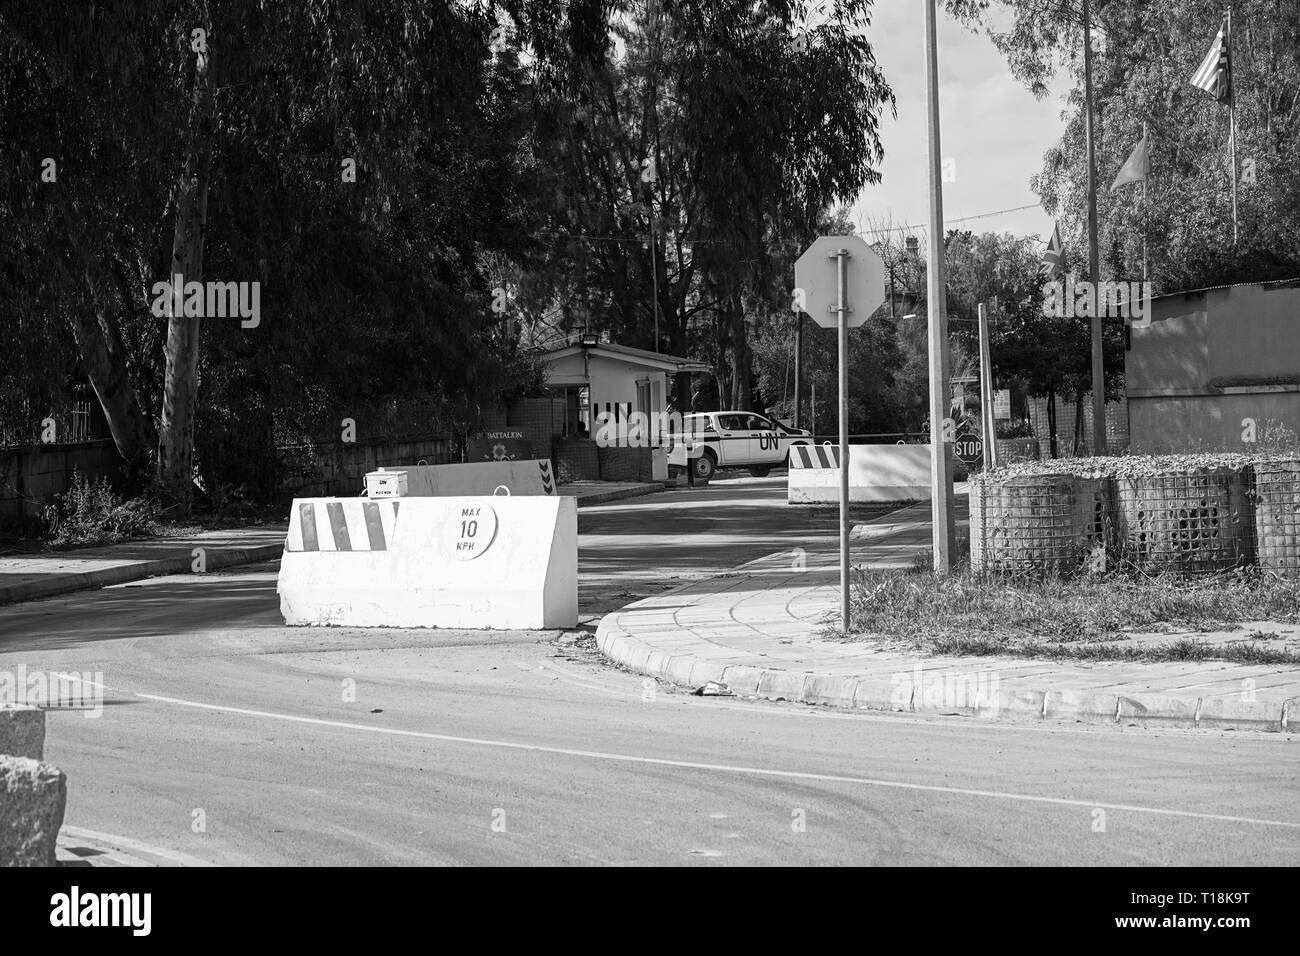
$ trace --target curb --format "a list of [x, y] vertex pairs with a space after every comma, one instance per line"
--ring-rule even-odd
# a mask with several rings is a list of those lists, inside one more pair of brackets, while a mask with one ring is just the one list
[[691, 689], [710, 681], [727, 684], [737, 695], [857, 710], [973, 717], [985, 720], [1012, 721], [1062, 719], [1091, 724], [1132, 725], [1146, 728], [1240, 730], [1289, 733], [1300, 732], [1300, 696], [1269, 704], [1221, 697], [1209, 698], [1163, 694], [1118, 694], [1058, 688], [999, 690], [992, 694], [976, 692], [969, 701], [952, 702], [927, 700], [924, 688], [906, 681], [836, 676], [719, 662], [658, 650], [624, 632], [612, 620], [619, 612], [604, 617], [597, 629], [596, 642], [604, 655], [627, 669]]
[[[581, 509], [586, 506], [605, 503], [611, 501], [643, 496], [666, 491], [666, 485], [661, 482], [652, 482], [640, 487], [602, 492], [578, 498], [577, 508]], [[563, 491], [560, 486], [557, 491]]]
[[[603, 655], [629, 670], [692, 689], [710, 681], [727, 684], [737, 695], [856, 710], [965, 716], [988, 720], [1012, 721], [1070, 719], [1082, 723], [1174, 729], [1205, 729], [1300, 733], [1300, 696], [1270, 703], [1227, 697], [1184, 696], [1159, 693], [1119, 694], [1059, 688], [999, 690], [993, 693], [976, 691], [968, 702], [964, 692], [960, 701], [933, 700], [924, 683], [914, 686], [911, 669], [901, 671], [909, 679], [855, 678], [711, 661], [684, 654], [670, 654], [632, 636], [615, 622], [622, 613], [635, 609], [639, 601], [604, 616], [596, 629], [596, 643]], [[856, 525], [857, 540], [883, 538], [900, 529], [901, 522], [881, 524], [878, 534], [865, 531], [871, 524]], [[728, 576], [789, 552], [777, 551], [725, 572]], [[662, 592], [655, 599], [700, 585], [696, 580]], [[916, 658], [912, 666], [923, 666], [923, 658]]]
[[[73, 572], [50, 575], [48, 579], [0, 587], [0, 605], [25, 602], [83, 590], [89, 590], [143, 579], [155, 576], [191, 573], [192, 557], [184, 557], [135, 562], [119, 566], [84, 572]], [[207, 549], [205, 558], [208, 571], [245, 564], [255, 563], [277, 557], [283, 552], [283, 543], [242, 548]]]

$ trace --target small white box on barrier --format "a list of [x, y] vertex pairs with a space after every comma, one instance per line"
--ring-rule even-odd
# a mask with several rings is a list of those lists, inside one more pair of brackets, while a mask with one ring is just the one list
[[286, 624], [370, 627], [428, 627], [478, 629], [553, 629], [577, 625], [577, 537], [576, 498], [534, 495], [530, 496], [414, 497], [373, 501], [364, 499], [295, 499], [277, 585]]
[[381, 469], [365, 474], [366, 496], [373, 499], [403, 497], [408, 494], [408, 474], [405, 470], [389, 471]]

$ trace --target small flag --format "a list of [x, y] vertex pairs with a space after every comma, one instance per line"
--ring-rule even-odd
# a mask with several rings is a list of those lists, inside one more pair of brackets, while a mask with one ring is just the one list
[[1227, 20], [1218, 32], [1212, 45], [1190, 82], [1197, 87], [1213, 95], [1218, 102], [1226, 104], [1231, 103], [1232, 97], [1230, 50], [1230, 44], [1227, 38]]
[[1063, 260], [1063, 251], [1061, 239], [1059, 233], [1059, 224], [1054, 224], [1054, 229], [1052, 237], [1045, 251], [1041, 268], [1046, 274], [1048, 280], [1054, 280], [1064, 273]]
[[1150, 171], [1150, 160], [1147, 134], [1144, 132], [1143, 136], [1119, 171], [1110, 189], [1113, 194], [1120, 186], [1136, 182], [1146, 181]]

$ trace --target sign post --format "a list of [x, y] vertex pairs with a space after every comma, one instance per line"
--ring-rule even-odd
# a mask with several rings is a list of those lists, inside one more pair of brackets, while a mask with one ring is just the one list
[[842, 630], [847, 634], [850, 627], [849, 493], [848, 392], [848, 328], [860, 326], [883, 301], [885, 267], [880, 255], [859, 236], [829, 236], [816, 239], [795, 264], [795, 308], [807, 312], [820, 327], [837, 327], [839, 361], [838, 376], [840, 497], [840, 569]]

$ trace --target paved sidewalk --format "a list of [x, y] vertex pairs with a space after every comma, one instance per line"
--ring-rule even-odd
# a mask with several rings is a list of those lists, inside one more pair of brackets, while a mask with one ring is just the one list
[[104, 547], [35, 553], [0, 558], [0, 604], [32, 600], [75, 591], [113, 585], [158, 575], [192, 572], [197, 558], [193, 549], [203, 548], [203, 568], [208, 571], [275, 558], [282, 554], [286, 524], [208, 532], [200, 534], [129, 541]]
[[[926, 657], [878, 649], [870, 645], [821, 639], [824, 622], [838, 615], [838, 552], [835, 540], [814, 547], [775, 554], [706, 581], [696, 582], [634, 603], [600, 621], [596, 641], [606, 655], [632, 670], [696, 689], [710, 680], [725, 684], [736, 694], [844, 707], [1024, 720], [1052, 719], [1189, 728], [1226, 728], [1294, 732], [1300, 729], [1300, 666], [1248, 665], [1212, 661], [1156, 663], [1105, 662], [1075, 663], [1008, 657]], [[852, 530], [853, 564], [906, 569], [930, 544], [928, 502]]]
[[[0, 605], [39, 599], [82, 590], [109, 586], [161, 575], [192, 573], [196, 559], [193, 549], [202, 548], [205, 572], [274, 559], [282, 554], [287, 527], [286, 523], [208, 532], [196, 535], [134, 540], [105, 547], [33, 553], [0, 558]], [[663, 483], [588, 482], [557, 486], [560, 495], [577, 497], [580, 507], [664, 491]]]

